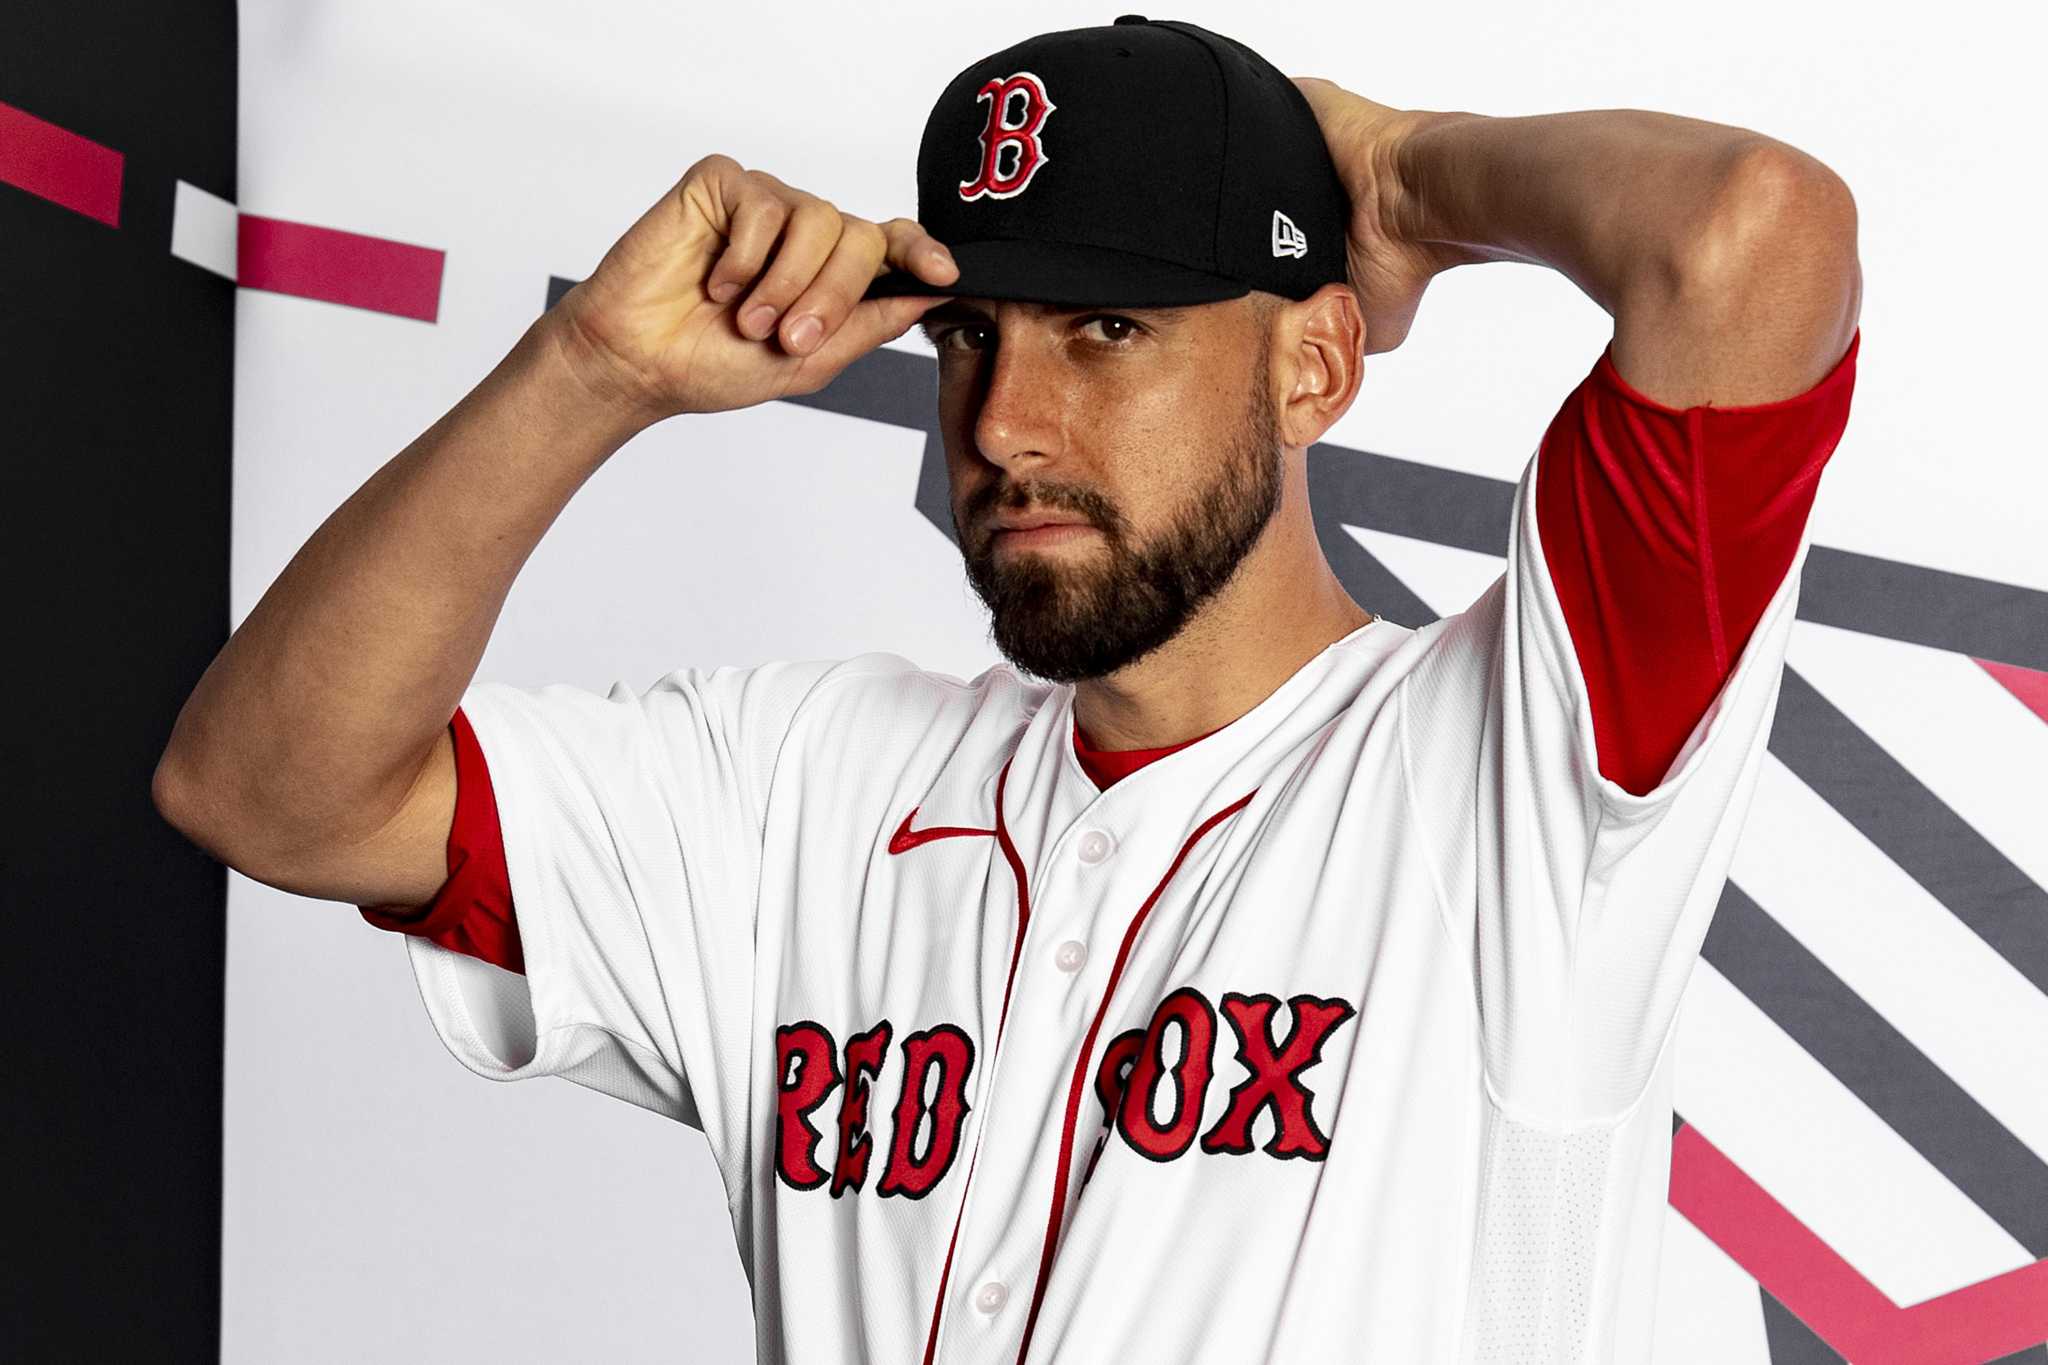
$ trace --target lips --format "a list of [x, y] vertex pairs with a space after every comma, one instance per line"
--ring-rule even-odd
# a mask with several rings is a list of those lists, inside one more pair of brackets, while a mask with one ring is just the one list
[[1063, 521], [1038, 523], [1029, 527], [1007, 528], [997, 527], [988, 542], [994, 554], [1012, 550], [1022, 552], [1034, 547], [1049, 547], [1082, 540], [1098, 534], [1094, 525], [1084, 522]]
[[1090, 522], [1081, 518], [1061, 518], [1042, 515], [1033, 516], [999, 517], [992, 520], [990, 524], [991, 530], [995, 532], [1031, 530], [1049, 526], [1091, 526]]

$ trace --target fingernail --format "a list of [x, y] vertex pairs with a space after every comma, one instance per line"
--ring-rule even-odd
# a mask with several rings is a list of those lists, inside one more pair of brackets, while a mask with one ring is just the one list
[[737, 282], [728, 280], [720, 283], [710, 289], [709, 296], [714, 302], [723, 303], [731, 299], [738, 291], [739, 286]]
[[936, 245], [929, 249], [928, 254], [935, 264], [943, 268], [949, 267], [957, 270], [957, 265], [950, 253], [944, 247]]
[[771, 328], [776, 314], [776, 309], [771, 305], [760, 303], [748, 308], [741, 318], [742, 329], [750, 333], [760, 333], [765, 337], [766, 332]]
[[801, 354], [808, 354], [814, 347], [822, 330], [822, 325], [816, 317], [806, 316], [796, 321], [789, 329], [789, 341], [792, 349]]

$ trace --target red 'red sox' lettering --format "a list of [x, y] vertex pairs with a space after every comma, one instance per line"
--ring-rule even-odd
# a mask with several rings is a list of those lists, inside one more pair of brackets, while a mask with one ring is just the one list
[[[776, 1174], [783, 1183], [800, 1190], [816, 1189], [830, 1180], [833, 1197], [864, 1188], [874, 1144], [869, 1121], [872, 1081], [879, 1075], [890, 1046], [891, 1026], [887, 1019], [847, 1040], [843, 1076], [832, 1031], [811, 1019], [777, 1027], [778, 1084], [775, 1143]], [[945, 1024], [905, 1037], [899, 1050], [904, 1060], [885, 1168], [876, 1193], [918, 1198], [930, 1192], [953, 1165], [968, 1106], [966, 1088], [974, 1060], [973, 1042], [959, 1026]], [[842, 1081], [835, 1156], [829, 1172], [814, 1154], [825, 1133], [811, 1118]]]
[[[1316, 1097], [1300, 1076], [1319, 1061], [1333, 1032], [1356, 1012], [1341, 998], [1225, 992], [1217, 1008], [1201, 991], [1184, 985], [1162, 999], [1146, 1027], [1124, 1030], [1103, 1046], [1092, 1086], [1102, 1112], [1080, 1179], [1091, 1178], [1112, 1132], [1150, 1161], [1167, 1162], [1189, 1154], [1244, 1155], [1257, 1150], [1271, 1157], [1321, 1161], [1329, 1150], [1329, 1135], [1312, 1110]], [[849, 1038], [842, 1052], [829, 1029], [810, 1019], [777, 1028], [776, 1176], [792, 1189], [809, 1190], [829, 1184], [833, 1198], [864, 1190], [878, 1137], [872, 1130], [873, 1088], [891, 1054], [893, 1030], [887, 1019]], [[899, 1062], [882, 1172], [873, 1189], [878, 1196], [924, 1197], [942, 1182], [961, 1150], [975, 1056], [973, 1040], [957, 1025], [943, 1024], [903, 1037], [893, 1050]], [[1228, 1047], [1245, 1074], [1230, 1089], [1220, 1117], [1201, 1132], [1205, 1099]], [[835, 1088], [840, 1091], [836, 1123], [828, 1129], [816, 1117]], [[818, 1158], [829, 1131], [837, 1133], [829, 1167]], [[1255, 1124], [1272, 1130], [1263, 1144], [1253, 1141]]]
[[1320, 1059], [1322, 1048], [1332, 1030], [1355, 1012], [1349, 1002], [1300, 994], [1287, 1001], [1293, 1012], [1293, 1024], [1276, 1051], [1270, 1040], [1269, 1021], [1281, 1002], [1271, 994], [1247, 995], [1232, 993], [1224, 995], [1221, 1009], [1236, 1033], [1239, 1059], [1251, 1074], [1231, 1092], [1228, 1109], [1201, 1140], [1204, 1152], [1251, 1152], [1250, 1125], [1262, 1109], [1271, 1111], [1277, 1130], [1262, 1150], [1275, 1157], [1321, 1160], [1327, 1155], [1328, 1138], [1310, 1113], [1311, 1093], [1298, 1081], [1299, 1073]]
[[[1175, 991], [1160, 1003], [1137, 1054], [1117, 1111], [1116, 1126], [1132, 1149], [1155, 1161], [1171, 1161], [1184, 1153], [1194, 1140], [1213, 1066], [1212, 1051], [1216, 1030], [1214, 1011], [1207, 999], [1189, 986]], [[1172, 1097], [1171, 1118], [1161, 1125], [1153, 1119], [1153, 1098], [1163, 1079]], [[1165, 1030], [1177, 1024], [1181, 1040], [1179, 1060], [1170, 1067], [1164, 1065]]]
[[814, 1021], [804, 1020], [777, 1028], [778, 1095], [776, 1129], [777, 1171], [786, 1182], [798, 1189], [814, 1188], [824, 1183], [828, 1173], [812, 1159], [812, 1149], [822, 1134], [809, 1119], [840, 1080], [830, 1031]]
[[873, 1145], [867, 1129], [871, 1081], [879, 1073], [888, 1049], [892, 1027], [886, 1019], [871, 1029], [848, 1040], [845, 1050], [845, 1092], [839, 1115], [839, 1145], [830, 1194], [838, 1198], [848, 1187], [857, 1191], [863, 1186]]
[[[878, 1194], [920, 1198], [929, 1193], [950, 1167], [957, 1150], [959, 1134], [969, 1109], [964, 1088], [975, 1057], [972, 1042], [957, 1025], [943, 1024], [905, 1038], [903, 1085], [894, 1115], [894, 1127], [887, 1166], [878, 1187]], [[928, 1103], [925, 1097], [928, 1073], [937, 1073], [936, 1095]], [[929, 1132], [922, 1157], [913, 1152], [921, 1128]]]

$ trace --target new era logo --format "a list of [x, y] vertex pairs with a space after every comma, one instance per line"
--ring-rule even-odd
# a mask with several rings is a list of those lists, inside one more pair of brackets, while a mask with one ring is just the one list
[[1288, 216], [1276, 209], [1273, 214], [1271, 229], [1272, 249], [1274, 257], [1286, 256], [1303, 257], [1306, 253], [1307, 245], [1305, 236]]

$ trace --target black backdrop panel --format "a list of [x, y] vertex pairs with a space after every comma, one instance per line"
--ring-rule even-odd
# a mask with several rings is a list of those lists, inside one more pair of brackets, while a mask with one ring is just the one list
[[175, 181], [234, 200], [237, 14], [234, 5], [65, 4], [12, 0], [0, 7], [0, 102], [122, 154], [121, 221], [113, 227], [5, 182], [0, 185], [0, 499], [6, 510], [0, 565], [12, 662], [3, 669], [7, 814], [0, 877], [9, 930], [0, 998], [5, 1014], [8, 1267], [0, 1279], [0, 1359], [217, 1361], [219, 1352], [221, 1133], [225, 871], [160, 821], [150, 798], [150, 778], [178, 707], [226, 637], [234, 283], [169, 254]]

